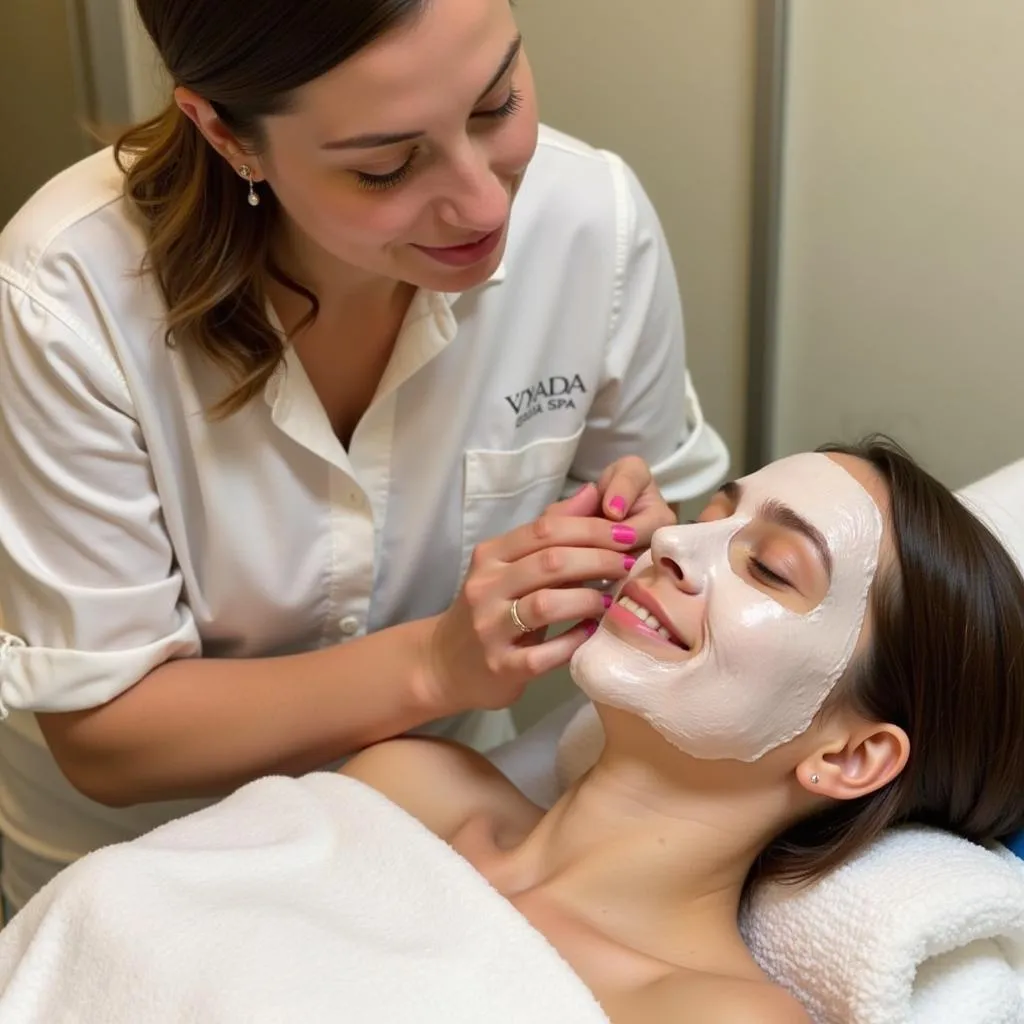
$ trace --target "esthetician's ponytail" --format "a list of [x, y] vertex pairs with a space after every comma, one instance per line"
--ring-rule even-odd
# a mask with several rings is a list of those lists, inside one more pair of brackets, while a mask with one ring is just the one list
[[906, 730], [911, 750], [905, 769], [883, 789], [857, 800], [833, 802], [829, 809], [794, 826], [764, 852], [751, 880], [809, 881], [838, 866], [890, 826], [911, 822], [940, 827], [982, 844], [1024, 829], [1024, 578], [1003, 544], [948, 490], [887, 439], [873, 438], [855, 447], [830, 446], [822, 450], [855, 455], [871, 464], [888, 487], [895, 565], [876, 581], [871, 597], [872, 623], [869, 649], [853, 662], [823, 710], [846, 704], [868, 721], [892, 723]]
[[[319, 300], [311, 290], [284, 274], [271, 258], [270, 243], [281, 210], [268, 186], [260, 185], [260, 205], [248, 204], [248, 187], [232, 166], [211, 147], [190, 120], [172, 102], [162, 114], [127, 131], [115, 145], [115, 156], [125, 176], [125, 195], [146, 226], [148, 245], [145, 272], [154, 274], [167, 302], [166, 343], [197, 348], [227, 371], [232, 387], [212, 411], [215, 415], [230, 415], [260, 393], [284, 354], [284, 342], [267, 318], [264, 285], [268, 274], [304, 298], [310, 306], [302, 327], [318, 316]], [[287, 111], [297, 89], [333, 69], [374, 40], [420, 13], [424, 0], [164, 0], [137, 0], [138, 12], [174, 82], [206, 99], [247, 152], [260, 153], [265, 145], [262, 118]]]

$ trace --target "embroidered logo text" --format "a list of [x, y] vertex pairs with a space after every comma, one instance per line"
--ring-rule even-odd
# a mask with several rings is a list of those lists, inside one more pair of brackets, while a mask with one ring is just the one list
[[534, 417], [543, 413], [576, 408], [576, 401], [573, 396], [586, 395], [587, 391], [580, 374], [569, 376], [553, 376], [540, 380], [536, 384], [513, 395], [506, 395], [505, 399], [516, 416], [516, 428], [520, 427]]

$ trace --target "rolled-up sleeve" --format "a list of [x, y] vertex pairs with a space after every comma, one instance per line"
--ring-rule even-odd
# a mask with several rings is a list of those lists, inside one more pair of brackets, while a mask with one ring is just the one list
[[721, 438], [705, 420], [687, 368], [683, 316], [674, 265], [657, 214], [634, 173], [618, 158], [609, 154], [616, 183], [618, 270], [602, 387], [593, 404], [571, 474], [574, 480], [596, 479], [608, 464], [626, 455], [641, 455], [649, 462], [665, 499], [674, 504], [710, 491], [721, 482], [729, 466], [729, 454]]
[[121, 694], [164, 660], [199, 653], [199, 640], [192, 616], [182, 600], [181, 582], [164, 524], [145, 445], [122, 373], [105, 340], [92, 337], [70, 310], [34, 293], [26, 282], [0, 279], [0, 710], [67, 711], [98, 706]]

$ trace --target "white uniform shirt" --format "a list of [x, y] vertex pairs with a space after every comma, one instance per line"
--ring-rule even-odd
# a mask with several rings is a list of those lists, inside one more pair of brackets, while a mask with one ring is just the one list
[[[677, 502], [717, 485], [728, 463], [724, 446], [702, 417], [685, 368], [682, 320], [673, 266], [655, 212], [622, 160], [545, 129], [516, 201], [503, 265], [488, 283], [463, 295], [417, 293], [379, 387], [346, 452], [337, 439], [296, 355], [291, 351], [261, 398], [227, 421], [213, 422], [203, 412], [223, 394], [227, 380], [197, 353], [163, 343], [164, 300], [151, 277], [140, 274], [146, 238], [121, 196], [121, 178], [107, 150], [73, 167], [44, 187], [0, 235], [0, 605], [0, 715], [10, 714], [0, 733], [0, 833], [37, 856], [64, 862], [102, 843], [129, 837], [194, 805], [160, 805], [112, 811], [79, 797], [60, 776], [28, 712], [82, 709], [108, 702], [169, 657], [262, 657], [323, 647], [444, 610], [455, 596], [475, 544], [531, 519], [578, 481], [592, 480], [621, 455], [640, 454], [651, 463], [666, 499]], [[344, 372], [345, 337], [338, 337], [339, 372]]]

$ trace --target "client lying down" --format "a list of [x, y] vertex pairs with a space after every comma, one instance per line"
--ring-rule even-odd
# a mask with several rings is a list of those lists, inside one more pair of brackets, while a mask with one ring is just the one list
[[[258, 782], [215, 807], [76, 864], [29, 904], [0, 938], [0, 1019], [16, 1024], [46, 1020], [309, 1020], [424, 1021], [798, 1022], [809, 1020], [802, 1006], [763, 974], [742, 940], [737, 919], [745, 889], [760, 879], [810, 880], [836, 867], [894, 824], [916, 820], [982, 843], [1024, 827], [1024, 582], [1004, 547], [945, 489], [888, 444], [792, 456], [722, 489], [696, 523], [661, 529], [597, 631], [573, 658], [573, 678], [598, 707], [606, 739], [599, 761], [549, 812], [535, 807], [483, 757], [450, 744], [413, 738], [385, 742], [350, 760], [342, 775]], [[258, 787], [271, 787], [277, 809], [257, 804]]]
[[660, 529], [595, 636], [575, 656], [572, 676], [599, 708], [607, 742], [597, 766], [545, 816], [472, 752], [410, 740], [381, 745], [353, 761], [346, 771], [380, 790], [452, 844], [548, 938], [591, 989], [613, 1021], [799, 1021], [803, 1012], [765, 979], [741, 940], [736, 918], [743, 890], [753, 878], [810, 879], [834, 867], [888, 826], [908, 819], [938, 825], [983, 842], [1024, 825], [1024, 585], [1006, 551], [949, 492], [896, 452], [878, 445], [854, 453], [806, 454], [784, 460], [721, 490], [695, 524]]

